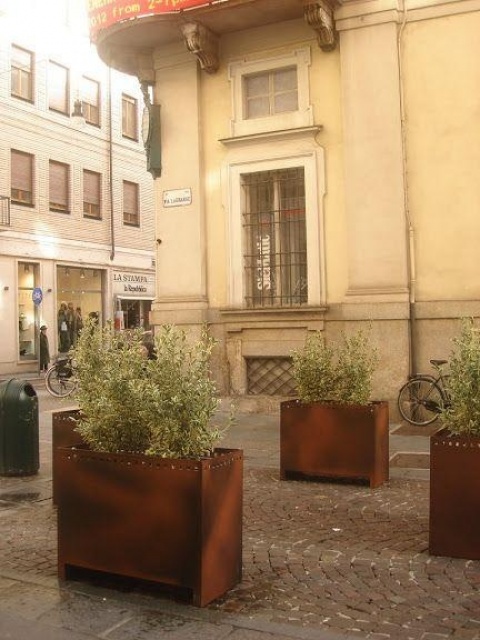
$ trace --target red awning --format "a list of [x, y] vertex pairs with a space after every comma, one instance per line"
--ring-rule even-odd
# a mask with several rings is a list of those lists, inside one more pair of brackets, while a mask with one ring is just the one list
[[228, 1], [226, 0], [136, 0], [133, 3], [132, 0], [86, 0], [89, 20], [90, 36], [91, 40], [94, 41], [99, 31], [112, 25], [118, 23], [135, 18], [158, 14], [177, 13], [187, 9], [204, 5], [210, 5]]

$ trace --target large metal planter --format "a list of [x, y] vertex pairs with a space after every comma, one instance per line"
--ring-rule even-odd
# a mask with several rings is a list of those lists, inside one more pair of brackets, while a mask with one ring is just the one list
[[373, 402], [368, 405], [331, 405], [316, 403], [305, 403], [295, 400], [281, 403], [280, 420], [280, 475], [282, 479], [306, 478], [359, 480], [368, 481], [371, 487], [377, 487], [389, 479], [389, 411], [387, 402]]
[[84, 443], [80, 434], [75, 430], [80, 414], [80, 410], [76, 409], [72, 410], [66, 410], [53, 412], [52, 417], [52, 496], [53, 504], [56, 505], [57, 501], [57, 486], [60, 479], [57, 469], [57, 452], [60, 447], [75, 447], [80, 446]]
[[464, 437], [452, 435], [447, 429], [442, 429], [430, 437], [430, 507], [429, 552], [434, 555], [454, 557], [480, 561], [480, 437]]
[[242, 526], [243, 454], [241, 450], [217, 449], [213, 457], [200, 460], [173, 460], [140, 455], [99, 453], [85, 449], [58, 448], [57, 453], [57, 471], [61, 480], [57, 486], [58, 518], [58, 572], [61, 579], [67, 579], [71, 569], [77, 567], [160, 583], [190, 590], [194, 606], [204, 606], [222, 595], [240, 581], [242, 568]]

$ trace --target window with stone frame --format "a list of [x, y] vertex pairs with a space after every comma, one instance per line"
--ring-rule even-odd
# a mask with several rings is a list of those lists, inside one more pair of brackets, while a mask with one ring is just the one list
[[241, 175], [243, 243], [243, 266], [245, 273], [245, 300], [247, 308], [260, 307], [289, 307], [307, 304], [308, 298], [306, 223], [305, 196], [305, 182], [303, 166], [283, 169], [250, 173]]
[[11, 50], [11, 95], [28, 101], [33, 102], [33, 82], [34, 60], [34, 54], [28, 50], [12, 45]]
[[33, 206], [33, 183], [34, 161], [34, 156], [31, 154], [11, 149], [11, 199], [12, 203]]
[[244, 118], [249, 119], [265, 117], [298, 110], [298, 83], [296, 66], [287, 68], [275, 69], [264, 72], [244, 76], [243, 80], [244, 86]]
[[229, 77], [231, 85], [232, 105], [231, 133], [232, 137], [250, 136], [267, 132], [314, 126], [313, 108], [310, 102], [310, 90], [309, 69], [311, 62], [310, 48], [305, 47], [280, 56], [257, 59], [236, 61], [229, 65]]

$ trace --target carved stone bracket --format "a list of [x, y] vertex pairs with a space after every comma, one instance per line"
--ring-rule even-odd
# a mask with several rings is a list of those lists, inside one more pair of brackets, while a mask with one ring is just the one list
[[217, 71], [219, 67], [219, 51], [218, 37], [206, 27], [199, 23], [195, 22], [185, 23], [181, 26], [182, 33], [189, 51], [196, 55], [200, 63], [201, 68], [209, 73], [213, 73]]
[[304, 6], [304, 17], [307, 22], [317, 33], [317, 38], [320, 46], [323, 51], [331, 51], [335, 48], [338, 41], [338, 33], [335, 29], [335, 26], [332, 7], [327, 2], [321, 1], [319, 2], [307, 2]]

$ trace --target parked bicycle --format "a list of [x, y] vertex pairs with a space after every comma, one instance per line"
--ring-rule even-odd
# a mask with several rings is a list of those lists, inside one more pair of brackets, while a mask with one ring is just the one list
[[56, 397], [65, 397], [71, 395], [76, 389], [78, 385], [78, 381], [75, 375], [75, 370], [74, 363], [71, 357], [67, 355], [58, 357], [55, 362], [47, 371], [45, 378], [46, 387], [49, 393]]
[[401, 387], [398, 398], [398, 407], [402, 418], [414, 426], [425, 426], [431, 424], [439, 417], [450, 404], [450, 399], [448, 389], [448, 374], [444, 372], [444, 366], [449, 361], [432, 359], [430, 363], [437, 372], [435, 376], [427, 374], [417, 374], [413, 376]]

